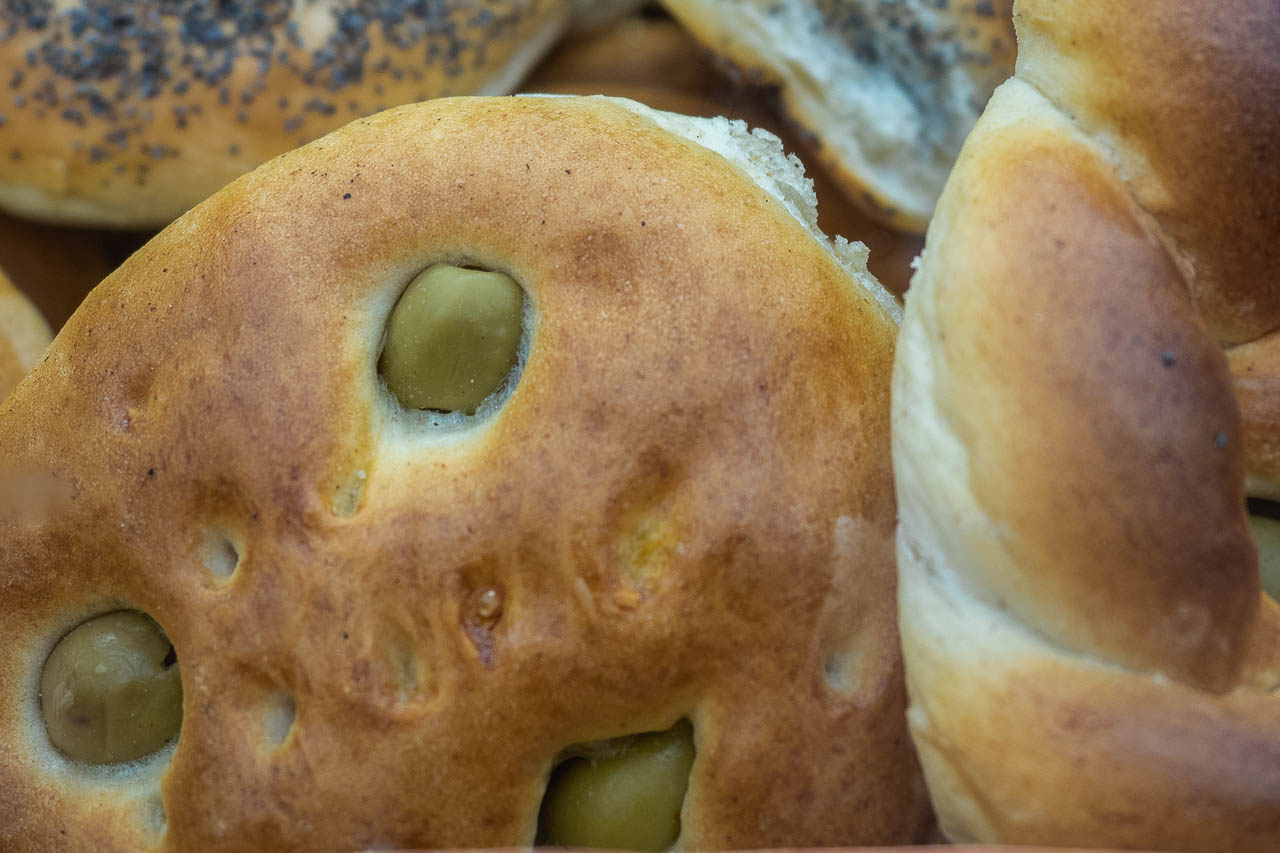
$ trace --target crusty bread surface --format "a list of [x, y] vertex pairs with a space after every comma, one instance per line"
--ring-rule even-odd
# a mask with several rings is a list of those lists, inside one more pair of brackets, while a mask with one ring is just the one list
[[563, 42], [522, 86], [528, 91], [587, 95], [598, 94], [628, 98], [665, 111], [705, 117], [725, 116], [777, 134], [787, 151], [796, 153], [805, 163], [817, 196], [819, 225], [827, 235], [842, 235], [865, 244], [869, 248], [868, 269], [890, 292], [899, 297], [905, 292], [912, 271], [911, 264], [924, 244], [921, 236], [892, 229], [873, 219], [850, 200], [843, 186], [818, 165], [818, 158], [807, 134], [799, 132], [768, 105], [771, 100], [761, 89], [732, 79], [720, 72], [693, 36], [669, 19], [632, 17], [588, 35]]
[[0, 10], [0, 64], [6, 69], [9, 97], [0, 116], [0, 207], [13, 214], [59, 222], [136, 228], [161, 227], [229, 181], [270, 158], [378, 109], [439, 96], [508, 93], [575, 20], [601, 22], [635, 4], [634, 0], [447, 0], [422, 4], [402, 0], [226, 3], [92, 0], [61, 3], [6, 3]]
[[[28, 381], [0, 406], [0, 465], [43, 499], [19, 501], [0, 487], [0, 639], [0, 848], [76, 850], [342, 849], [531, 845], [544, 789], [559, 752], [573, 744], [692, 722], [696, 748], [678, 848], [702, 849], [909, 842], [928, 813], [904, 721], [905, 699], [895, 619], [888, 397], [897, 307], [861, 267], [865, 251], [829, 242], [813, 229], [812, 190], [773, 140], [727, 122], [677, 118], [606, 98], [524, 98], [439, 100], [366, 118], [244, 176], [162, 232], [89, 295]], [[53, 641], [84, 617], [125, 606], [153, 615], [175, 646], [184, 686], [184, 719], [175, 745], [130, 767], [95, 769], [62, 758], [44, 735], [34, 692]], [[380, 383], [376, 366], [388, 312], [415, 273], [439, 261], [507, 272], [527, 291], [529, 347], [513, 391], [472, 419], [403, 411]], [[210, 541], [235, 562], [228, 580], [204, 566]]]
[[1019, 72], [996, 93], [966, 144], [930, 227], [920, 271], [913, 280], [897, 354], [893, 411], [895, 472], [899, 504], [900, 614], [911, 704], [909, 720], [943, 830], [952, 840], [1171, 850], [1267, 851], [1280, 848], [1280, 605], [1262, 592], [1245, 496], [1275, 497], [1280, 364], [1272, 334], [1280, 301], [1273, 293], [1280, 217], [1280, 172], [1264, 158], [1280, 137], [1280, 8], [1276, 4], [1018, 0]]

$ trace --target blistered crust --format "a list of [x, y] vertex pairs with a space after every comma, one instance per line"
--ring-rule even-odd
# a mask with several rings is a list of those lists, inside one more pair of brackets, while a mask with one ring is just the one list
[[[896, 636], [887, 396], [895, 323], [797, 220], [722, 158], [603, 98], [436, 101], [366, 119], [248, 175], [165, 230], [87, 298], [31, 381], [0, 408], [0, 463], [48, 483], [48, 511], [9, 506], [0, 517], [1, 554], [0, 673], [0, 742], [13, 758], [0, 765], [0, 843], [20, 837], [29, 847], [154, 849], [529, 845], [544, 784], [558, 751], [571, 744], [692, 721], [697, 751], [680, 841], [687, 849], [901, 842], [914, 837], [924, 805], [903, 723], [905, 701]], [[108, 789], [51, 753], [32, 717], [31, 676], [58, 631], [110, 603], [138, 607], [156, 618], [175, 645], [184, 680], [184, 725], [173, 755]], [[526, 289], [535, 312], [529, 362], [506, 405], [468, 430], [444, 432], [396, 408], [379, 384], [375, 366], [385, 319], [401, 288], [425, 265], [442, 260], [504, 270]], [[472, 603], [493, 591], [501, 603], [497, 618]], [[210, 539], [225, 559], [208, 569]]]

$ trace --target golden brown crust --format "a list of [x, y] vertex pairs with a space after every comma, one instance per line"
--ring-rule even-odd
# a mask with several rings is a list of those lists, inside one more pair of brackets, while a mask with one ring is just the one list
[[15, 288], [4, 272], [0, 270], [0, 401], [28, 374], [51, 340], [51, 335], [48, 325], [22, 293]]
[[511, 91], [521, 76], [567, 27], [577, 5], [569, 0], [496, 0], [482, 5], [456, 0], [417, 4], [387, 0], [296, 4], [288, 0], [209, 4], [79, 0], [50, 9], [46, 4], [7, 4], [0, 21], [8, 36], [0, 45], [0, 62], [12, 72], [0, 127], [0, 204], [11, 213], [56, 221], [124, 227], [160, 227], [244, 171], [365, 114], [390, 106], [440, 96]]
[[[0, 408], [0, 463], [67, 489], [58, 513], [1, 516], [0, 683], [17, 686], [0, 697], [0, 837], [36, 847], [216, 849], [529, 844], [551, 761], [565, 745], [692, 720], [698, 752], [685, 809], [683, 844], [690, 848], [909, 841], [924, 807], [901, 718], [905, 706], [894, 622], [887, 394], [895, 324], [783, 207], [721, 158], [606, 100], [520, 98], [431, 102], [366, 119], [247, 175], [164, 231], [88, 297], [31, 381]], [[399, 290], [424, 265], [443, 258], [506, 270], [526, 287], [538, 313], [531, 354], [514, 395], [488, 424], [449, 438], [394, 410], [375, 380], [381, 328]], [[101, 784], [51, 755], [32, 717], [32, 674], [63, 627], [111, 602], [137, 606], [156, 617], [174, 642], [183, 674], [186, 717], [173, 759], [130, 780]], [[208, 535], [229, 538], [241, 560], [228, 584], [200, 566], [199, 547]], [[501, 618], [476, 623], [466, 603], [485, 587], [502, 593]], [[297, 719], [281, 743], [265, 721], [293, 702]]]
[[[645, 29], [638, 29], [634, 20], [606, 31], [584, 45], [580, 42], [564, 45], [548, 64], [533, 75], [526, 85], [527, 91], [581, 95], [600, 94], [631, 99], [657, 109], [703, 117], [723, 116], [746, 121], [752, 128], [763, 128], [780, 137], [786, 152], [797, 152], [805, 162], [818, 198], [818, 222], [825, 234], [861, 241], [869, 247], [868, 269], [891, 293], [900, 298], [909, 285], [912, 262], [923, 247], [923, 238], [886, 228], [863, 213], [822, 168], [808, 168], [814, 159], [811, 144], [763, 104], [760, 90], [735, 86], [725, 79], [708, 76], [712, 71], [691, 52], [674, 50], [675, 45], [695, 46], [689, 35], [667, 22], [645, 22]], [[637, 51], [643, 58], [651, 53], [670, 58], [671, 62], [622, 66], [623, 73], [607, 74], [601, 57], [619, 55], [640, 39]], [[691, 87], [687, 78], [696, 78], [700, 83]]]
[[[1054, 643], [1219, 690], [1230, 683], [1260, 591], [1245, 519], [1239, 421], [1223, 355], [1199, 322], [1172, 260], [1145, 231], [1121, 185], [1084, 143], [1071, 144], [1063, 127], [1047, 122], [1002, 127], [998, 135], [982, 136], [949, 188], [946, 243], [967, 248], [935, 281], [932, 294], [940, 330], [938, 410], [968, 449], [968, 479], [978, 508], [1001, 524], [1000, 554], [983, 554], [966, 577]], [[1085, 613], [1106, 613], [1106, 619], [1080, 619]]]
[[[1213, 153], [1233, 145], [1255, 153], [1274, 143], [1273, 116], [1254, 120], [1233, 99], [1207, 107], [1209, 78], [1184, 88], [1155, 84], [1152, 69], [1191, 69], [1204, 56], [1216, 90], [1267, 88], [1251, 75], [1275, 60], [1280, 32], [1253, 12], [1226, 23], [1203, 3], [1055, 3], [1020, 3], [1020, 75], [998, 90], [960, 157], [932, 224], [900, 338], [895, 376], [894, 451], [899, 505], [900, 614], [911, 699], [909, 718], [942, 827], [953, 840], [1199, 850], [1275, 850], [1280, 841], [1280, 605], [1263, 595], [1244, 499], [1274, 481], [1275, 341], [1268, 337], [1224, 353], [1218, 340], [1269, 327], [1273, 241], [1255, 226], [1280, 214], [1270, 172], [1233, 207], [1225, 205], [1248, 154], [1216, 161]], [[1266, 60], [1253, 33], [1238, 42], [1252, 60], [1218, 62], [1235, 29], [1256, 26], [1272, 51]], [[1170, 171], [1193, 147], [1203, 152], [1197, 175], [1180, 184]], [[1186, 118], [1181, 147], [1172, 145], [1172, 126]], [[1189, 223], [1203, 219], [1213, 224], [1189, 237]], [[1242, 278], [1221, 286], [1227, 269]]]
[[1202, 316], [1218, 339], [1237, 343], [1280, 327], [1280, 287], [1275, 272], [1280, 263], [1280, 169], [1276, 169], [1280, 129], [1280, 4], [1251, 0], [1152, 2], [1145, 0], [1106, 0], [1094, 3], [1022, 2], [1016, 20], [1023, 51], [1017, 72], [1113, 151], [1131, 190], [1193, 270], [1187, 280]]
[[[911, 665], [912, 729], [945, 832], [955, 841], [1017, 839], [1016, 843], [1123, 849], [1273, 851], [1280, 831], [1280, 725], [1265, 684], [1219, 697], [1045, 649], [1039, 639], [989, 613], [959, 612], [946, 589], [925, 583], [913, 586], [909, 604], [930, 614], [932, 625], [904, 623], [904, 643]], [[967, 642], [944, 645], [929, 634], [963, 631]], [[1271, 630], [1280, 629], [1280, 607], [1271, 602]], [[1272, 669], [1270, 687], [1280, 686], [1280, 674]], [[983, 623], [1000, 627], [973, 629]]]

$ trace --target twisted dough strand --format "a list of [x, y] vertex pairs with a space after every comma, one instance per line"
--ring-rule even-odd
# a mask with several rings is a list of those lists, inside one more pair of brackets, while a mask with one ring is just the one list
[[911, 699], [911, 727], [944, 829], [953, 839], [1168, 849], [1275, 849], [1280, 840], [1280, 608], [1262, 595], [1244, 505], [1245, 485], [1272, 481], [1266, 437], [1270, 338], [1226, 357], [1219, 342], [1253, 341], [1280, 325], [1275, 273], [1280, 229], [1280, 175], [1273, 158], [1280, 135], [1280, 9], [1276, 3], [1031, 2], [1014, 7], [1020, 40], [1018, 74], [997, 93], [967, 143], [940, 203], [910, 296], [897, 354], [894, 412], [895, 469], [899, 499], [900, 609]]

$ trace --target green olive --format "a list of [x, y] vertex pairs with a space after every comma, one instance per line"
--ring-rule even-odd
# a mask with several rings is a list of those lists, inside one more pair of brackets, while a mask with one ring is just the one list
[[693, 728], [686, 719], [669, 730], [640, 735], [597, 748], [594, 755], [572, 758], [559, 765], [552, 775], [542, 807], [539, 832], [540, 842], [557, 846], [654, 851], [661, 851], [671, 846], [680, 834], [680, 814], [694, 757]]
[[428, 268], [409, 284], [391, 313], [380, 368], [388, 388], [405, 408], [472, 412], [501, 385], [517, 360], [522, 331], [523, 291], [511, 277], [498, 273], [442, 265]]
[[70, 758], [95, 764], [132, 761], [158, 750], [178, 733], [182, 717], [182, 688], [179, 669], [166, 636], [154, 621], [138, 611], [116, 611], [89, 619], [73, 629], [57, 643], [45, 663], [41, 681], [40, 702], [46, 729], [53, 744]]
[[1263, 591], [1274, 599], [1280, 602], [1280, 521], [1257, 515], [1249, 516], [1255, 542], [1258, 547]]

